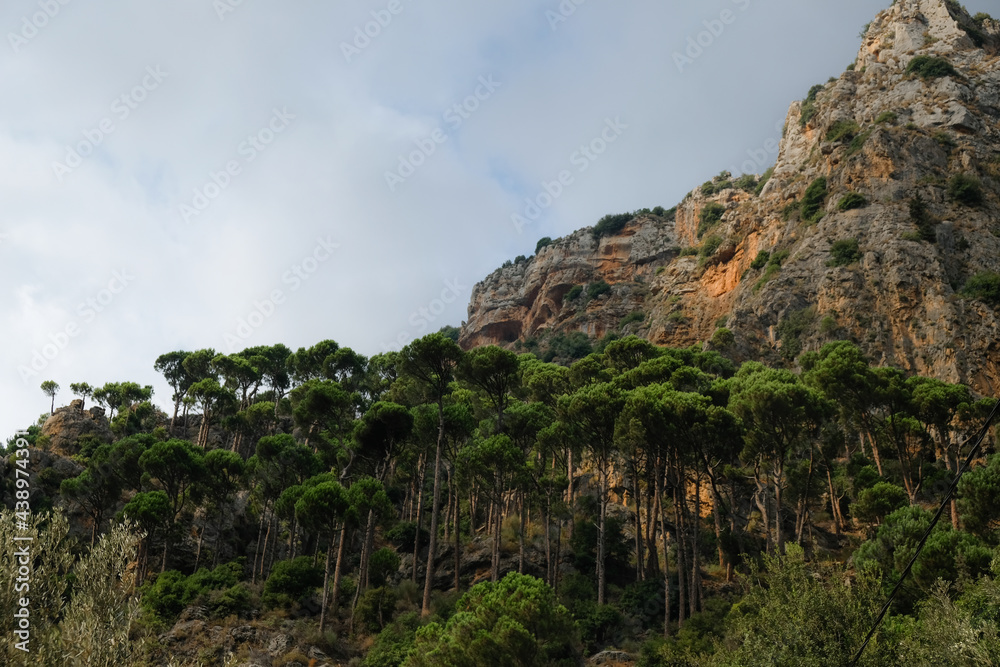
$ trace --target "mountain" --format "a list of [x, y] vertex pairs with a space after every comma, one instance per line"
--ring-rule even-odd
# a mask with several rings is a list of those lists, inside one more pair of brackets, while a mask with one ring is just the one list
[[838, 78], [812, 88], [805, 100], [790, 105], [775, 166], [762, 176], [735, 177], [727, 172], [691, 191], [677, 206], [606, 217], [598, 224], [541, 246], [535, 256], [504, 265], [475, 286], [459, 340], [464, 347], [497, 344], [558, 359], [585, 354], [588, 342], [631, 333], [668, 347], [704, 343], [734, 358], [789, 363], [802, 351], [816, 349], [828, 340], [853, 339], [876, 361], [995, 394], [1000, 388], [1000, 275], [1000, 23], [984, 15], [971, 16], [956, 1], [898, 0], [867, 27], [856, 61]]

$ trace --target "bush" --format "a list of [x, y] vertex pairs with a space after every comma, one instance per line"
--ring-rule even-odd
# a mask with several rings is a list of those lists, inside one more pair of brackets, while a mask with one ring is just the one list
[[711, 227], [721, 221], [722, 217], [726, 210], [724, 205], [714, 202], [710, 202], [703, 207], [699, 214], [699, 219], [698, 236], [699, 238]]
[[909, 505], [909, 499], [906, 492], [903, 488], [889, 482], [881, 481], [870, 488], [862, 490], [858, 495], [858, 501], [851, 506], [851, 512], [854, 517], [862, 521], [870, 523], [879, 523], [888, 515], [898, 509]]
[[816, 105], [816, 97], [825, 87], [821, 84], [817, 84], [810, 89], [807, 96], [803, 102], [801, 109], [800, 120], [801, 127], [805, 127], [812, 118], [818, 113], [818, 109]]
[[587, 290], [588, 298], [592, 299], [596, 298], [611, 291], [611, 285], [602, 280], [589, 284]]
[[417, 631], [414, 649], [403, 664], [407, 667], [432, 667], [440, 665], [518, 665], [522, 667], [571, 667], [582, 663], [578, 633], [566, 608], [558, 603], [552, 590], [543, 582], [533, 577], [510, 573], [497, 583], [487, 582], [476, 585], [458, 601], [455, 614], [444, 624], [432, 623]]
[[371, 648], [361, 663], [362, 667], [397, 667], [402, 664], [414, 643], [416, 631], [420, 624], [420, 618], [418, 612], [412, 612], [402, 615], [380, 632]]
[[717, 329], [713, 335], [710, 342], [713, 347], [719, 349], [726, 349], [735, 343], [735, 337], [729, 328], [722, 327]]
[[624, 327], [630, 324], [638, 322], [643, 322], [645, 319], [645, 312], [641, 311], [635, 311], [631, 313], [622, 319], [620, 323], [620, 327]]
[[578, 298], [581, 294], [583, 290], [583, 287], [579, 285], [575, 285], [567, 292], [563, 300], [566, 301], [572, 301]]
[[609, 214], [600, 219], [592, 232], [593, 238], [598, 239], [604, 236], [612, 235], [620, 231], [630, 222], [634, 219], [635, 215], [631, 213], [623, 213], [621, 214]]
[[[416, 535], [416, 522], [406, 521], [401, 521], [396, 523], [393, 527], [386, 532], [385, 536], [388, 541], [399, 549], [403, 549], [412, 552]], [[420, 546], [423, 547], [429, 544], [429, 531], [425, 528], [421, 526]]]
[[384, 547], [371, 554], [369, 561], [369, 578], [371, 586], [376, 587], [384, 586], [392, 575], [399, 570], [400, 564], [400, 559], [397, 553], [392, 549]]
[[826, 136], [826, 141], [831, 142], [835, 142], [848, 141], [852, 139], [860, 133], [860, 127], [857, 122], [850, 120], [837, 120], [830, 128]]
[[982, 187], [979, 179], [974, 176], [963, 174], [956, 174], [949, 180], [947, 192], [952, 199], [968, 206], [976, 206], [983, 202], [983, 196]]
[[355, 621], [361, 628], [373, 633], [380, 633], [392, 619], [397, 600], [397, 594], [395, 589], [383, 586], [367, 589], [357, 602], [354, 614]]
[[827, 194], [827, 180], [823, 176], [813, 181], [807, 189], [802, 200], [800, 209], [802, 220], [809, 222], [816, 222], [823, 217], [823, 207], [825, 203]]
[[846, 266], [858, 261], [862, 258], [857, 239], [842, 239], [833, 243], [830, 250], [831, 258], [827, 265], [833, 267]]
[[924, 201], [919, 194], [910, 199], [909, 204], [909, 211], [912, 221], [917, 225], [918, 231], [918, 239], [927, 242], [936, 242], [936, 226], [938, 222], [930, 213]]
[[855, 192], [850, 192], [841, 198], [837, 205], [838, 210], [844, 211], [866, 207], [868, 203], [867, 199], [859, 193]]
[[312, 558], [307, 556], [301, 556], [291, 560], [281, 561], [275, 564], [264, 586], [261, 601], [265, 607], [289, 606], [293, 601], [300, 601], [310, 594], [323, 583], [323, 570], [312, 564]]
[[906, 73], [910, 74], [914, 74], [924, 79], [930, 79], [947, 76], [957, 76], [957, 72], [954, 68], [947, 60], [943, 58], [925, 55], [919, 55], [912, 59], [906, 69]]
[[760, 250], [755, 258], [752, 262], [750, 266], [751, 269], [758, 270], [766, 266], [770, 259], [770, 252], [766, 250]]
[[966, 282], [962, 292], [963, 296], [984, 302], [993, 306], [1000, 306], [1000, 274], [988, 271], [979, 273], [969, 278]]
[[734, 181], [733, 186], [746, 192], [751, 193], [755, 192], [757, 185], [757, 180], [752, 174], [744, 174]]
[[887, 111], [882, 113], [876, 118], [875, 123], [878, 124], [889, 123], [893, 123], [893, 124], [897, 121], [898, 117], [896, 113], [891, 111]]
[[772, 166], [767, 169], [761, 177], [755, 188], [754, 193], [759, 196], [762, 192], [764, 188], [773, 175], [774, 171], [774, 167]]
[[552, 244], [552, 239], [549, 237], [544, 237], [538, 241], [536, 245], [535, 254], [537, 255], [540, 250]]
[[704, 241], [698, 254], [703, 257], [709, 257], [713, 255], [723, 243], [723, 239], [716, 235], [714, 235], [704, 240]]

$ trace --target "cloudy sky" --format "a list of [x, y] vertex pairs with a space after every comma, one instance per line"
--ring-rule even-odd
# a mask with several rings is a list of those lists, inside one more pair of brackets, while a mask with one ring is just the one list
[[[344, 0], [174, 0], [154, 3], [119, 0], [6, 0], [0, 7], [0, 81], [6, 102], [0, 107], [0, 437], [4, 439], [49, 408], [38, 384], [50, 378], [64, 387], [56, 403], [68, 403], [71, 382], [135, 381], [156, 386], [156, 403], [170, 404], [170, 390], [152, 368], [155, 357], [170, 350], [212, 348], [224, 352], [281, 341], [293, 349], [330, 338], [368, 355], [399, 347], [415, 337], [464, 320], [472, 286], [508, 258], [532, 254], [539, 237], [564, 235], [609, 213], [677, 203], [687, 191], [724, 169], [762, 171], [774, 160], [762, 147], [778, 136], [788, 104], [815, 83], [840, 74], [857, 53], [859, 31], [889, 0], [708, 0], [696, 2], [581, 0]], [[968, 0], [970, 11], [989, 11], [989, 0]]]

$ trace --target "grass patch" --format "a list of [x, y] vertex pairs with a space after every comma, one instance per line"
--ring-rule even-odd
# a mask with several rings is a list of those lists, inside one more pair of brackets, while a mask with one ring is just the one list
[[639, 322], [640, 323], [644, 321], [646, 317], [645, 312], [641, 311], [635, 311], [631, 313], [622, 319], [620, 323], [620, 327], [623, 328], [630, 324]]
[[897, 113], [891, 111], [887, 111], [880, 114], [875, 120], [875, 124], [881, 124], [888, 123], [895, 124], [898, 119]]
[[601, 280], [590, 284], [587, 289], [587, 294], [590, 299], [596, 298], [611, 291], [611, 286], [605, 281]]
[[930, 212], [925, 202], [919, 194], [910, 199], [909, 204], [909, 212], [912, 220], [916, 225], [918, 230], [916, 233], [917, 238], [911, 239], [904, 235], [904, 239], [911, 240], [916, 240], [928, 242], [936, 242], [936, 227], [939, 222]]

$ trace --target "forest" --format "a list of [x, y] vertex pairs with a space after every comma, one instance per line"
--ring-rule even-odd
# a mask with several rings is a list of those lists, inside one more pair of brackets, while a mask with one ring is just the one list
[[[211, 349], [163, 353], [153, 364], [173, 389], [171, 415], [152, 405], [152, 389], [133, 382], [70, 385], [78, 400], [67, 409], [107, 416], [110, 437], [88, 434], [57, 450], [43, 428], [62, 388], [44, 382], [51, 410], [5, 446], [0, 594], [6, 609], [16, 609], [16, 535], [32, 536], [30, 661], [15, 647], [17, 618], [1, 618], [3, 664], [158, 665], [324, 664], [299, 648], [310, 644], [337, 663], [371, 667], [442, 665], [580, 665], [592, 657], [649, 667], [676, 665], [850, 665], [972, 449], [972, 436], [987, 426], [995, 401], [961, 386], [874, 364], [849, 340], [800, 354], [794, 370], [731, 360], [711, 345], [664, 349], [636, 337], [603, 340], [581, 358], [556, 357], [548, 361], [491, 345], [463, 351], [448, 328], [369, 359], [330, 340], [294, 352], [280, 343], [223, 355]], [[1000, 461], [991, 430], [857, 665], [1000, 665], [1000, 502]], [[220, 628], [282, 627], [295, 643], [270, 663], [251, 662], [252, 640], [224, 647], [207, 636], [183, 636], [176, 629], [195, 619]], [[17, 467], [30, 471], [28, 483], [20, 485]]]

